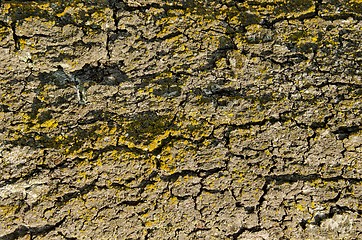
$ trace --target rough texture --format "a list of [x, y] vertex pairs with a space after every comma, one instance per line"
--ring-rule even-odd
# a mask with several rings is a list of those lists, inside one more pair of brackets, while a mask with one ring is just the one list
[[247, 0], [243, 1], [215, 0], [182, 1], [140, 0], [3, 1], [0, 7], [0, 239], [362, 239], [362, 185], [362, 70], [362, 0]]

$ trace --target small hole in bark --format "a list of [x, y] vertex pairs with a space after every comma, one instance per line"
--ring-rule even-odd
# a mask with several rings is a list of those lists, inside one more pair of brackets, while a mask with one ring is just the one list
[[249, 214], [253, 213], [255, 210], [254, 206], [247, 206], [246, 208], [245, 206], [245, 211]]
[[300, 223], [300, 225], [304, 231], [306, 228], [307, 221], [303, 219], [302, 220]]

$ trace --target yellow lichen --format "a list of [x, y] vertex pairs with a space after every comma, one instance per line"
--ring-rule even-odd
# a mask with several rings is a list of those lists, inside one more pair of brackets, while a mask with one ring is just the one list
[[305, 209], [305, 207], [301, 204], [296, 204], [296, 208], [300, 211], [304, 211]]
[[54, 119], [49, 119], [51, 120], [46, 121], [40, 125], [41, 127], [46, 128], [53, 129], [51, 128], [56, 128], [58, 126], [58, 122]]
[[2, 217], [9, 216], [13, 216], [14, 214], [18, 208], [18, 206], [16, 205], [2, 205], [4, 206], [0, 206], [0, 216], [4, 216]]

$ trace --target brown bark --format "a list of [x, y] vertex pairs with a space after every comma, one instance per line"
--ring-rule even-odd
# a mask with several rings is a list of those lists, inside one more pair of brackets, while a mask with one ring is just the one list
[[361, 239], [362, 109], [361, 71], [362, 3], [356, 0], [346, 1], [279, 0], [237, 1], [226, 0], [210, 1], [82, 0], [53, 1], [0, 1], [0, 239], [329, 239]]

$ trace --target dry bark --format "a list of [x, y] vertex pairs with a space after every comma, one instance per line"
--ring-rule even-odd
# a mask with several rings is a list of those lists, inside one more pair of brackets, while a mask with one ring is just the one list
[[362, 4], [360, 0], [248, 0], [242, 1], [220, 0], [199, 1], [127, 0], [16, 1], [0, 1], [0, 239], [353, 239], [362, 239], [362, 177], [362, 88], [361, 72]]

